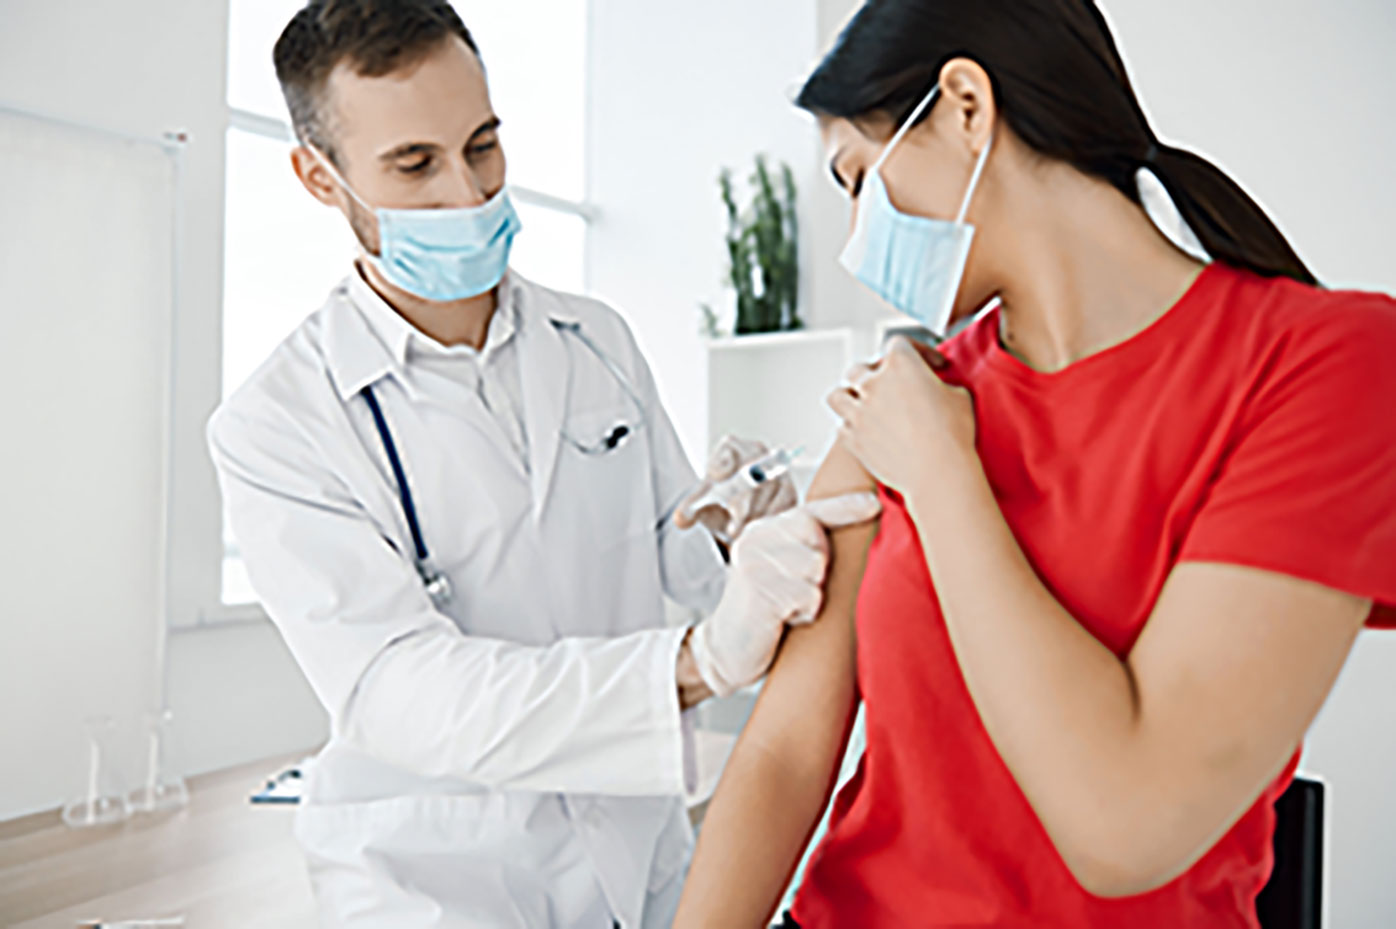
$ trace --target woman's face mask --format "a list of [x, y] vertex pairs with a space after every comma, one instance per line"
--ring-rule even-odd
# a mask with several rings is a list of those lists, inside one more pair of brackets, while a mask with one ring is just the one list
[[954, 222], [903, 213], [892, 204], [881, 174], [883, 164], [905, 135], [937, 98], [939, 86], [933, 88], [896, 132], [865, 176], [854, 230], [839, 259], [843, 267], [882, 298], [941, 337], [948, 328], [968, 260], [975, 229], [964, 221], [992, 145], [992, 139], [982, 150]]

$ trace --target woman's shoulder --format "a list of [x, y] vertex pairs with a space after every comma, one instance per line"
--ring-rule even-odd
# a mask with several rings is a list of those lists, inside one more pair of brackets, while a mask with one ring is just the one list
[[[1184, 325], [1167, 326], [1167, 340], [1153, 339], [1152, 348], [1169, 352], [1175, 364], [1186, 366], [1220, 366], [1240, 374], [1277, 373], [1284, 369], [1304, 368], [1315, 361], [1346, 359], [1360, 369], [1378, 365], [1396, 368], [1396, 298], [1380, 292], [1312, 286], [1284, 277], [1267, 277], [1216, 262], [1207, 268], [1184, 300], [1186, 313], [1173, 316]], [[959, 372], [970, 378], [997, 349], [999, 308], [990, 307], [938, 348]]]
[[1234, 393], [1238, 401], [1233, 446], [1244, 450], [1249, 445], [1251, 459], [1267, 462], [1262, 470], [1326, 469], [1322, 478], [1314, 477], [1296, 483], [1341, 482], [1342, 476], [1362, 473], [1377, 461], [1389, 461], [1396, 444], [1396, 421], [1390, 414], [1396, 403], [1396, 300], [1376, 292], [1321, 288], [1282, 278], [1269, 278], [1229, 268], [1216, 278], [1217, 303], [1193, 333], [1192, 371], [1203, 361], [1221, 376], [1212, 380]]
[[1345, 376], [1354, 377], [1396, 364], [1396, 298], [1374, 291], [1316, 287], [1286, 278], [1270, 278], [1226, 267], [1216, 277], [1217, 306], [1213, 307], [1214, 323], [1209, 334], [1222, 351], [1228, 344], [1273, 369], [1298, 370], [1327, 361], [1329, 367], [1354, 366]]

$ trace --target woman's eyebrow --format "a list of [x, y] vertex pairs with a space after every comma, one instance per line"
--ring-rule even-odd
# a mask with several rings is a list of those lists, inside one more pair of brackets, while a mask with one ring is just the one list
[[837, 166], [840, 159], [846, 146], [843, 146], [838, 149], [831, 158], [829, 162], [829, 168], [832, 175], [837, 184], [843, 189], [848, 190], [848, 185], [840, 173]]

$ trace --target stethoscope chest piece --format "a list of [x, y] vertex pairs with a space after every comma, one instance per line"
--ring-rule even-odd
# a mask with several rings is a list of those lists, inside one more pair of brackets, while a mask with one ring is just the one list
[[453, 598], [453, 589], [449, 579], [443, 574], [426, 564], [421, 564], [418, 569], [426, 592], [433, 605], [439, 610], [451, 602]]

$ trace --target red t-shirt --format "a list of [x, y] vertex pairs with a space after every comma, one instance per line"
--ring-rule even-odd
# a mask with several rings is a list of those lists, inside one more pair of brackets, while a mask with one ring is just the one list
[[[1138, 336], [1053, 374], [1033, 371], [1001, 349], [997, 313], [989, 314], [945, 346], [953, 373], [974, 395], [980, 455], [1000, 508], [1039, 576], [1069, 612], [1118, 656], [1130, 652], [1174, 564], [1189, 560], [1243, 564], [1311, 580], [1376, 601], [1372, 624], [1392, 625], [1396, 600], [1396, 301], [1380, 295], [1324, 291], [1212, 265], [1171, 311]], [[881, 529], [872, 547], [857, 605], [858, 678], [866, 715], [867, 750], [856, 774], [836, 798], [828, 833], [811, 859], [793, 913], [804, 929], [939, 927], [1032, 927], [1036, 929], [1256, 929], [1254, 899], [1272, 869], [1273, 802], [1289, 783], [1293, 765], [1196, 865], [1164, 888], [1123, 900], [1096, 899], [1075, 882], [989, 738], [961, 676], [913, 524], [897, 494], [884, 490]]]

